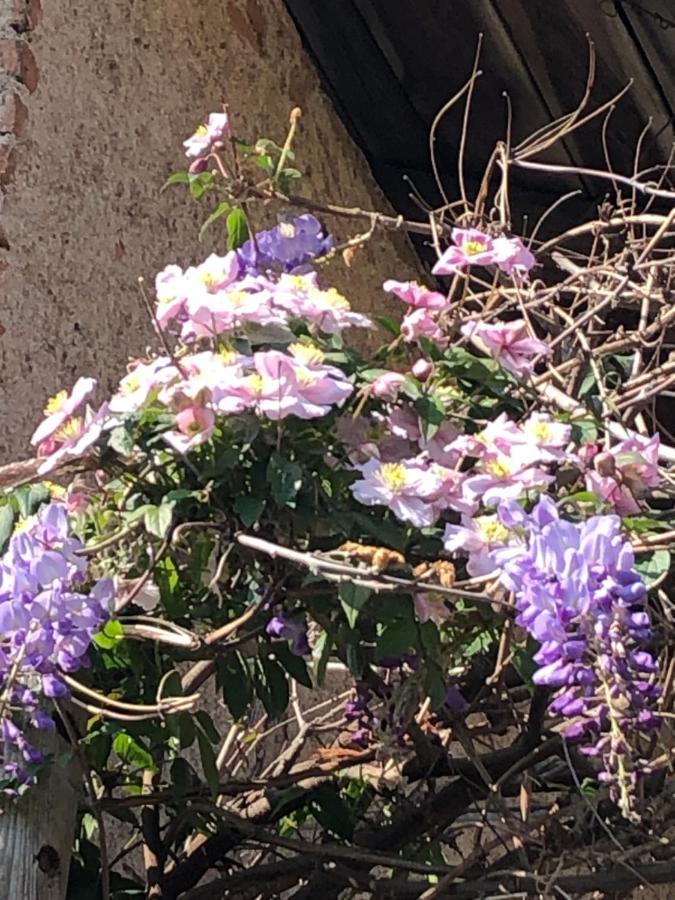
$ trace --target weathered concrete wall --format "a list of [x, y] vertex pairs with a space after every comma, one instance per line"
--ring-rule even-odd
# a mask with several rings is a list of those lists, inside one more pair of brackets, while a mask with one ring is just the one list
[[[310, 173], [305, 192], [368, 208], [387, 208], [359, 152], [354, 147], [323, 92], [281, 0], [50, 0], [39, 23], [36, 0], [0, 0], [0, 5], [24, 23], [12, 26], [6, 14], [0, 36], [8, 35], [12, 48], [0, 42], [0, 65], [15, 72], [0, 79], [0, 105], [9, 94], [17, 96], [18, 136], [1, 139], [16, 146], [12, 183], [7, 186], [2, 217], [6, 248], [0, 322], [6, 331], [0, 339], [0, 460], [26, 453], [29, 436], [46, 398], [84, 373], [113, 378], [130, 355], [137, 353], [150, 341], [150, 330], [136, 292], [138, 275], [148, 278], [170, 261], [186, 264], [215, 248], [216, 232], [199, 246], [196, 232], [204, 213], [177, 188], [158, 195], [165, 176], [183, 166], [181, 142], [203, 116], [227, 99], [236, 115], [237, 134], [284, 139], [290, 108], [303, 107], [299, 165]], [[409, 278], [416, 270], [415, 258], [403, 237], [369, 246], [352, 270], [341, 273], [342, 285], [355, 306], [365, 310], [385, 306], [380, 282], [393, 274]], [[28, 107], [28, 123], [21, 123], [23, 103]], [[12, 51], [17, 36], [22, 41], [19, 55]]]

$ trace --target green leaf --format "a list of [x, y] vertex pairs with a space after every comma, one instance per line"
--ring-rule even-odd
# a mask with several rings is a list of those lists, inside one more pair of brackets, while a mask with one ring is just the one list
[[128, 734], [124, 732], [120, 732], [114, 737], [112, 749], [128, 764], [140, 769], [148, 769], [152, 771], [156, 771], [155, 763], [152, 756], [144, 747]]
[[446, 680], [441, 667], [429, 659], [425, 665], [424, 678], [424, 688], [426, 695], [430, 697], [431, 701], [431, 706], [433, 710], [439, 709], [445, 704], [447, 692]]
[[13, 532], [15, 519], [15, 512], [10, 502], [0, 508], [0, 553], [4, 553], [6, 547]]
[[422, 426], [421, 430], [423, 435], [426, 440], [430, 440], [436, 432], [445, 419], [446, 415], [443, 404], [435, 397], [431, 394], [425, 394], [417, 399], [414, 403], [414, 407], [419, 417]]
[[259, 518], [265, 508], [266, 502], [265, 498], [252, 496], [245, 494], [241, 494], [237, 496], [233, 505], [234, 510], [241, 520], [243, 525], [250, 528]]
[[48, 488], [41, 484], [23, 486], [18, 488], [12, 492], [12, 497], [17, 504], [20, 517], [26, 518], [34, 514], [42, 503], [48, 501], [50, 496]]
[[211, 742], [215, 744], [220, 741], [220, 735], [208, 713], [204, 710], [200, 710], [195, 713], [195, 716], [199, 726]]
[[227, 217], [227, 227], [228, 239], [227, 244], [228, 250], [235, 250], [242, 246], [248, 239], [249, 235], [248, 226], [245, 214], [240, 208], [236, 208], [231, 211]]
[[467, 657], [471, 657], [483, 652], [490, 648], [495, 639], [494, 634], [488, 631], [482, 631], [462, 649], [462, 654]]
[[453, 347], [445, 353], [442, 365], [447, 370], [459, 378], [463, 378], [480, 383], [486, 386], [494, 387], [499, 384], [503, 385], [505, 381], [500, 365], [494, 360], [488, 359], [480, 359], [462, 347]]
[[111, 431], [108, 441], [108, 446], [121, 456], [125, 457], [130, 455], [134, 446], [134, 439], [132, 434], [128, 428], [124, 426], [119, 426]]
[[334, 520], [346, 535], [350, 535], [355, 525], [361, 534], [375, 538], [379, 545], [384, 545], [401, 552], [405, 550], [407, 543], [407, 537], [405, 527], [399, 524], [385, 520], [381, 516], [371, 515], [356, 510], [343, 514], [335, 513]]
[[297, 182], [303, 178], [302, 174], [297, 168], [287, 167], [282, 170], [277, 177], [277, 182], [282, 193], [289, 194], [294, 190]]
[[289, 694], [287, 677], [281, 666], [274, 660], [268, 657], [259, 657], [256, 662], [255, 675], [255, 686], [257, 694], [271, 718], [276, 719], [287, 709]]
[[171, 764], [171, 781], [173, 785], [175, 793], [179, 798], [195, 788], [195, 773], [190, 764], [184, 759], [179, 757]]
[[360, 613], [370, 596], [371, 590], [355, 585], [350, 582], [346, 582], [339, 585], [338, 595], [350, 628], [354, 628]]
[[418, 380], [409, 375], [406, 375], [402, 387], [402, 392], [410, 399], [414, 401], [418, 400], [421, 396], [421, 390]]
[[164, 502], [158, 506], [152, 506], [145, 512], [144, 519], [144, 525], [147, 532], [163, 540], [171, 525], [173, 515], [174, 503], [170, 502]]
[[249, 705], [252, 695], [252, 687], [248, 669], [243, 658], [240, 654], [228, 654], [228, 656], [218, 660], [218, 684], [222, 688], [224, 700], [234, 719], [238, 720], [243, 716]]
[[326, 785], [314, 792], [310, 806], [313, 815], [322, 827], [343, 839], [350, 840], [353, 835], [355, 820], [351, 809], [341, 798], [334, 788]]
[[216, 221], [228, 212], [231, 208], [230, 204], [226, 201], [222, 201], [218, 206], [206, 219], [203, 223], [199, 231], [198, 240], [201, 241], [203, 235], [208, 228]]
[[203, 772], [206, 781], [213, 795], [217, 795], [220, 782], [215, 752], [209, 739], [205, 733], [199, 727], [197, 730], [197, 738]]
[[168, 187], [174, 184], [189, 184], [190, 180], [190, 174], [186, 171], [181, 171], [175, 173], [168, 177], [164, 184], [160, 190], [160, 194]]
[[397, 338], [400, 334], [400, 323], [392, 318], [383, 316], [375, 316], [374, 318], [375, 322], [381, 326], [385, 330]]
[[534, 684], [532, 679], [534, 674], [539, 668], [532, 658], [539, 648], [538, 642], [528, 635], [525, 645], [516, 647], [513, 656], [513, 665], [519, 675], [528, 687], [533, 688]]
[[304, 659], [291, 651], [290, 647], [282, 642], [277, 642], [274, 646], [274, 656], [295, 681], [308, 688], [312, 688], [313, 684]]
[[327, 664], [330, 658], [333, 646], [333, 640], [326, 631], [322, 631], [315, 643], [312, 651], [313, 663], [316, 681], [318, 686], [322, 686], [324, 683]]
[[102, 630], [95, 634], [92, 639], [97, 646], [103, 649], [113, 649], [124, 637], [124, 632], [122, 624], [117, 619], [111, 619], [107, 621]]
[[173, 716], [169, 717], [169, 722], [176, 722], [178, 732], [180, 748], [185, 749], [192, 746], [196, 737], [196, 732], [195, 721], [190, 713], [184, 712], [175, 717]]
[[193, 198], [199, 200], [208, 189], [213, 185], [214, 179], [213, 172], [209, 171], [193, 175], [194, 174], [189, 174], [189, 181], [190, 191]]
[[294, 506], [294, 501], [302, 485], [302, 469], [297, 463], [287, 459], [280, 454], [275, 452], [270, 458], [267, 468], [267, 478], [273, 499], [280, 506]]
[[415, 621], [411, 620], [399, 620], [383, 629], [376, 642], [375, 655], [377, 660], [400, 657], [416, 645], [417, 637], [417, 626]]
[[645, 516], [632, 516], [628, 517], [623, 517], [622, 521], [625, 528], [630, 531], [640, 535], [652, 533], [656, 533], [669, 530], [669, 525], [664, 522]]
[[576, 445], [583, 445], [595, 441], [598, 436], [598, 429], [596, 421], [592, 419], [575, 419], [572, 423], [572, 439]]
[[667, 550], [657, 550], [645, 558], [641, 556], [640, 560], [636, 562], [635, 567], [644, 579], [648, 588], [660, 579], [663, 575], [669, 571], [671, 564], [671, 553]]

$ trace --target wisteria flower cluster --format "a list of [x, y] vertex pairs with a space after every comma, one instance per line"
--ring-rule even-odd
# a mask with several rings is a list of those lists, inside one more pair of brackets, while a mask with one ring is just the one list
[[262, 274], [269, 271], [300, 273], [311, 270], [310, 263], [318, 257], [328, 255], [334, 246], [333, 236], [325, 233], [322, 225], [316, 217], [307, 213], [292, 218], [277, 225], [270, 229], [257, 232], [254, 239], [248, 239], [236, 252], [242, 272], [253, 275]]
[[[4, 740], [16, 745], [25, 763], [34, 764], [41, 762], [41, 754], [31, 744], [25, 729], [53, 729], [54, 721], [45, 708], [51, 698], [65, 698], [70, 693], [61, 673], [71, 673], [88, 666], [88, 651], [92, 638], [108, 619], [113, 600], [113, 582], [107, 578], [91, 583], [86, 559], [81, 553], [83, 543], [70, 532], [66, 509], [62, 504], [53, 502], [42, 507], [36, 516], [11, 537], [8, 548], [0, 562], [0, 687], [2, 699], [1, 727]], [[5, 773], [20, 785], [34, 781], [34, 774], [18, 762], [11, 760], [4, 763]]]
[[638, 779], [650, 768], [638, 749], [659, 728], [657, 666], [650, 649], [651, 632], [644, 581], [635, 568], [632, 545], [622, 536], [620, 519], [613, 515], [594, 516], [578, 524], [561, 518], [553, 499], [544, 496], [529, 516], [515, 503], [502, 504], [499, 514], [502, 525], [519, 536], [507, 547], [491, 552], [502, 583], [515, 594], [519, 612], [518, 621], [541, 645], [533, 660], [539, 665], [533, 680], [554, 690], [550, 711], [565, 719], [564, 738], [582, 743], [581, 751], [602, 761], [602, 777], [627, 815], [632, 815]]

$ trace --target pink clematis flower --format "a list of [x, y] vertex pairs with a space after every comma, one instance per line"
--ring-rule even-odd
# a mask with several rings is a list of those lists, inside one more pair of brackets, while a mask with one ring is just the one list
[[374, 396], [379, 399], [392, 401], [395, 400], [405, 380], [405, 376], [397, 372], [389, 371], [383, 373], [373, 380], [371, 387], [371, 391]]
[[63, 427], [66, 422], [76, 413], [95, 390], [97, 383], [95, 379], [81, 377], [76, 382], [70, 394], [65, 391], [59, 393], [48, 401], [44, 413], [46, 417], [33, 434], [30, 442], [34, 445], [39, 445], [50, 438]]
[[523, 379], [531, 375], [534, 369], [534, 358], [540, 355], [547, 355], [551, 352], [549, 347], [540, 340], [530, 337], [526, 323], [522, 319], [506, 323], [499, 323], [492, 325], [479, 321], [465, 323], [461, 329], [462, 334], [498, 361], [503, 368]]
[[[418, 417], [412, 406], [407, 405], [397, 406], [392, 409], [388, 416], [381, 418], [385, 426], [390, 433], [398, 438], [417, 443], [421, 436]], [[375, 414], [376, 420], [379, 416]]]
[[202, 281], [193, 280], [193, 288], [190, 292], [185, 307], [186, 315], [181, 334], [182, 339], [188, 342], [201, 337], [211, 337], [222, 334], [228, 334], [247, 325], [283, 325], [286, 321], [286, 313], [272, 306], [272, 296], [263, 280], [249, 276], [222, 289], [214, 285], [204, 285]]
[[350, 415], [339, 417], [336, 423], [336, 433], [338, 438], [347, 450], [348, 459], [355, 466], [374, 458], [378, 459], [383, 462], [394, 462], [413, 456], [416, 449], [410, 441], [387, 432], [385, 428], [385, 422], [381, 419], [360, 417], [354, 418]]
[[109, 410], [116, 414], [130, 414], [139, 411], [159, 388], [178, 376], [178, 371], [168, 357], [159, 357], [148, 363], [137, 362], [131, 370], [120, 382], [118, 390], [112, 397], [109, 403]]
[[383, 282], [383, 290], [393, 293], [400, 299], [412, 307], [417, 309], [442, 310], [448, 306], [448, 301], [445, 295], [430, 290], [420, 285], [416, 282], [399, 282], [391, 279]]
[[440, 465], [455, 469], [464, 455], [463, 449], [457, 444], [457, 440], [460, 435], [458, 428], [452, 422], [447, 421], [442, 423], [432, 437], [427, 439], [421, 434], [418, 440], [420, 450], [434, 462]]
[[214, 253], [208, 256], [203, 262], [196, 266], [188, 268], [184, 274], [187, 279], [199, 283], [208, 293], [217, 293], [232, 285], [236, 281], [239, 274], [239, 261], [235, 251], [230, 251], [224, 256], [220, 256]]
[[533, 462], [539, 461], [548, 463], [574, 459], [573, 455], [569, 453], [565, 449], [570, 443], [572, 426], [556, 421], [547, 413], [534, 412], [526, 420], [521, 423], [521, 431], [526, 443], [526, 447]]
[[487, 234], [477, 229], [469, 229], [453, 228], [451, 235], [453, 244], [446, 249], [432, 269], [432, 273], [436, 275], [447, 275], [454, 274], [470, 265], [484, 266], [493, 264], [498, 260], [494, 246], [494, 239]]
[[183, 142], [188, 159], [197, 160], [207, 157], [216, 143], [229, 138], [231, 133], [230, 128], [229, 115], [225, 112], [211, 113], [208, 118], [207, 123], [200, 125], [193, 134]]
[[217, 353], [205, 351], [185, 356], [180, 361], [180, 377], [164, 387], [159, 396], [160, 402], [168, 406], [182, 406], [192, 404], [203, 405], [208, 402], [217, 405], [220, 412], [231, 414], [243, 411], [246, 407], [245, 401], [233, 399], [230, 392], [244, 373], [244, 368], [252, 363], [252, 357], [244, 356], [233, 351], [223, 350]]
[[491, 556], [492, 551], [507, 545], [509, 541], [509, 531], [500, 521], [496, 514], [480, 516], [473, 518], [466, 515], [462, 516], [460, 525], [446, 524], [444, 536], [444, 546], [447, 551], [454, 554], [468, 555], [467, 571], [471, 577], [486, 575], [494, 570], [495, 564]]
[[433, 591], [421, 593], [416, 593], [414, 597], [414, 607], [416, 616], [421, 623], [431, 621], [440, 626], [447, 621], [451, 614], [445, 602], [446, 598], [444, 595]]
[[421, 338], [426, 338], [441, 348], [447, 347], [448, 339], [439, 326], [434, 315], [428, 309], [421, 307], [407, 314], [403, 319], [401, 325], [401, 334], [406, 342], [417, 341]]
[[514, 277], [518, 282], [526, 279], [530, 270], [536, 263], [536, 259], [529, 249], [525, 246], [519, 237], [507, 237], [503, 235], [494, 239], [493, 248], [495, 255], [495, 261], [499, 269], [508, 275]]
[[402, 521], [408, 522], [417, 527], [433, 526], [438, 516], [435, 506], [428, 499], [439, 490], [439, 482], [436, 476], [426, 467], [414, 460], [404, 460], [392, 463], [384, 463], [374, 458], [357, 468], [363, 477], [350, 486], [356, 501], [368, 506], [381, 505], [386, 506]]
[[648, 438], [636, 433], [631, 433], [628, 438], [621, 441], [607, 453], [587, 454], [594, 467], [585, 473], [586, 487], [595, 493], [604, 501], [611, 504], [619, 515], [635, 515], [642, 511], [637, 499], [651, 487], [657, 487], [661, 482], [658, 466], [658, 458], [660, 439], [658, 434]]
[[529, 464], [529, 460], [520, 458], [517, 452], [509, 456], [499, 453], [487, 455], [479, 462], [476, 474], [470, 475], [464, 482], [465, 496], [469, 502], [481, 503], [487, 507], [494, 507], [506, 500], [516, 500], [530, 490], [543, 488], [554, 480], [553, 476], [540, 469]]
[[464, 483], [466, 476], [457, 470], [433, 462], [429, 467], [429, 473], [437, 479], [437, 487], [428, 494], [428, 499], [434, 506], [438, 517], [443, 511], [450, 510], [472, 515], [476, 508], [475, 500], [468, 498], [464, 491]]
[[109, 415], [108, 405], [104, 404], [97, 412], [93, 412], [88, 408], [83, 416], [74, 416], [70, 418], [53, 434], [38, 445], [37, 456], [45, 458], [37, 470], [39, 475], [44, 475], [52, 471], [63, 463], [82, 458], [96, 442], [102, 433], [115, 425], [117, 420]]
[[[296, 406], [293, 410], [293, 414], [307, 419], [326, 415], [334, 405], [341, 406], [353, 392], [354, 388], [339, 368], [325, 364], [323, 354], [315, 345], [295, 343], [289, 346], [290, 356], [278, 354], [280, 368], [286, 372], [289, 380], [293, 382], [293, 389], [296, 399]], [[268, 351], [268, 359], [274, 351]]]
[[176, 414], [176, 428], [163, 434], [164, 440], [172, 446], [175, 450], [184, 455], [192, 449], [208, 440], [213, 433], [215, 421], [215, 416], [212, 410], [195, 405], [187, 405]]
[[321, 417], [329, 412], [332, 406], [342, 404], [353, 391], [353, 386], [345, 377], [343, 372], [335, 367], [324, 364], [323, 355], [315, 346], [298, 344], [290, 347], [290, 354], [272, 350], [255, 353], [253, 359], [254, 373], [245, 375], [226, 390], [218, 405], [220, 410], [229, 399], [244, 401], [245, 406], [270, 419], [279, 420], [291, 415], [306, 419]]
[[303, 319], [325, 333], [332, 334], [339, 332], [348, 327], [373, 327], [372, 321], [366, 316], [353, 311], [348, 300], [334, 288], [323, 289], [319, 286], [317, 274], [312, 272], [304, 274], [282, 274], [273, 289], [273, 303], [293, 318]]
[[179, 318], [183, 310], [188, 294], [188, 285], [183, 271], [179, 265], [169, 265], [156, 275], [155, 282], [156, 305], [155, 312], [157, 323], [161, 329], [166, 329], [175, 319]]
[[650, 439], [635, 432], [614, 446], [611, 452], [615, 457], [617, 467], [621, 474], [623, 479], [633, 491], [641, 492], [650, 487], [657, 487], [662, 482], [658, 467], [658, 463], [660, 444], [660, 436], [656, 433]]

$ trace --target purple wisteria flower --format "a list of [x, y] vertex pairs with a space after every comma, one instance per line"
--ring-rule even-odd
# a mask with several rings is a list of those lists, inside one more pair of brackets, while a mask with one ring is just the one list
[[633, 546], [620, 535], [620, 517], [609, 515], [595, 516], [580, 524], [562, 520], [552, 498], [543, 496], [529, 517], [515, 502], [502, 505], [499, 512], [504, 525], [526, 534], [521, 543], [493, 551], [493, 557], [504, 585], [515, 593], [519, 612], [518, 621], [541, 645], [534, 659], [539, 666], [533, 680], [556, 691], [549, 711], [568, 720], [562, 734], [568, 740], [582, 741], [581, 751], [600, 760], [603, 770], [599, 778], [609, 783], [611, 794], [627, 817], [635, 816], [635, 789], [641, 775], [649, 770], [648, 762], [639, 755], [642, 743], [660, 725], [656, 712], [659, 690], [656, 678], [657, 665], [648, 649], [652, 631], [646, 605], [647, 588], [634, 566]]
[[[44, 698], [63, 698], [69, 693], [62, 675], [89, 665], [87, 653], [93, 636], [108, 619], [113, 599], [113, 582], [108, 579], [99, 580], [89, 589], [86, 559], [77, 553], [83, 546], [80, 540], [70, 534], [66, 507], [58, 503], [49, 503], [22, 530], [15, 532], [0, 563], [0, 692], [3, 698], [0, 725], [4, 739], [15, 745], [27, 763], [40, 762], [40, 754], [28, 742], [25, 733], [27, 727], [54, 728], [54, 721], [41, 708]], [[22, 767], [7, 761], [4, 773], [27, 785], [34, 777]]]
[[283, 222], [271, 229], [256, 233], [256, 244], [251, 240], [246, 241], [236, 253], [243, 271], [255, 275], [271, 269], [295, 273], [316, 257], [328, 253], [332, 248], [334, 243], [333, 236], [324, 234], [323, 227], [317, 218], [310, 214], [303, 214], [287, 222]]
[[308, 656], [311, 652], [307, 637], [306, 627], [304, 623], [287, 615], [283, 611], [272, 617], [266, 627], [267, 634], [280, 640], [285, 640], [290, 642], [290, 648], [293, 653], [298, 656]]

